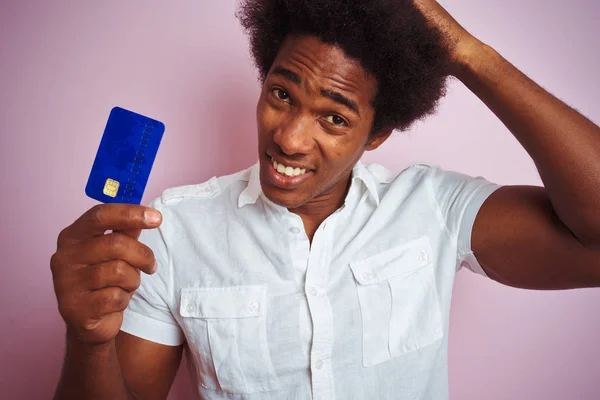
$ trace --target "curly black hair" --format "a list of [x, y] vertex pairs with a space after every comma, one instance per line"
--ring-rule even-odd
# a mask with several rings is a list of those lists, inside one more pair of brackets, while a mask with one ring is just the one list
[[336, 45], [345, 51], [346, 55], [359, 61], [362, 67], [376, 79], [378, 86], [376, 97], [372, 100], [375, 116], [371, 134], [375, 135], [386, 129], [406, 130], [414, 122], [434, 112], [440, 98], [444, 96], [449, 68], [449, 57], [443, 34], [427, 25], [426, 19], [411, 0], [242, 0], [236, 14], [249, 37], [251, 53], [259, 72], [260, 79], [263, 83], [282, 44], [289, 34], [315, 36], [325, 43]]

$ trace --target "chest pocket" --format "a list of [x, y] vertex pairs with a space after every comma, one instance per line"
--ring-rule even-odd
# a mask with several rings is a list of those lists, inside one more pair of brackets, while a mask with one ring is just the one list
[[208, 389], [219, 390], [234, 394], [245, 394], [276, 390], [279, 386], [268, 350], [266, 323], [267, 290], [266, 286], [241, 286], [237, 287], [205, 288], [184, 288], [181, 293], [180, 310], [189, 347], [194, 359], [196, 370], [200, 376], [202, 386]]
[[428, 237], [423, 237], [393, 249], [350, 264], [356, 283], [363, 324], [363, 366], [368, 367], [419, 349], [440, 339], [443, 335], [443, 327], [432, 262], [432, 252]]

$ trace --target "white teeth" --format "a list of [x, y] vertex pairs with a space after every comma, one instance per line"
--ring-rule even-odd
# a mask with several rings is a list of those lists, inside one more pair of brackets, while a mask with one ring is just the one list
[[272, 159], [272, 163], [274, 168], [276, 169], [278, 173], [283, 174], [290, 177], [302, 175], [302, 174], [306, 173], [306, 169], [295, 168], [283, 165]]

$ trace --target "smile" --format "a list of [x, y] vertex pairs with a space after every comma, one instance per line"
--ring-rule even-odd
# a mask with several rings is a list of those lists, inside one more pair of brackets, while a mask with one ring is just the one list
[[298, 176], [302, 175], [306, 173], [306, 169], [296, 168], [279, 163], [273, 159], [271, 159], [274, 168], [279, 174], [284, 175], [291, 177]]

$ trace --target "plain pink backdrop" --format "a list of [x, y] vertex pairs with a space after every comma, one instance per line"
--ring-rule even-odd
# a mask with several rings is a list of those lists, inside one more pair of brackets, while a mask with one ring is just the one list
[[[236, 1], [52, 1], [5, 1], [0, 1], [0, 162], [2, 277], [0, 281], [0, 399], [50, 399], [60, 373], [64, 341], [64, 326], [57, 311], [48, 264], [59, 231], [96, 202], [84, 197], [84, 186], [110, 109], [116, 104], [162, 120], [168, 126], [145, 197], [146, 203], [167, 187], [198, 182], [247, 167], [256, 160], [254, 108], [259, 88], [248, 54], [246, 40], [234, 16]], [[458, 274], [453, 301], [450, 347], [450, 378], [452, 399], [600, 399], [600, 289], [542, 293], [509, 288], [466, 272]], [[471, 31], [492, 46], [531, 77], [594, 120], [600, 122], [600, 44], [600, 4], [595, 0], [548, 2], [544, 0], [444, 0], [449, 10]], [[502, 184], [540, 184], [534, 165], [512, 136], [483, 104], [455, 80], [436, 115], [389, 140], [380, 150], [364, 157], [397, 171], [411, 161], [424, 162], [486, 178]], [[184, 366], [169, 399], [186, 399], [191, 396]]]

